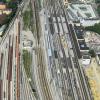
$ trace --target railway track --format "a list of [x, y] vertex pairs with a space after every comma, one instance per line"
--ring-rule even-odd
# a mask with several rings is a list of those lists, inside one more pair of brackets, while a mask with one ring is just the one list
[[40, 25], [39, 14], [38, 1], [36, 0], [35, 1], [31, 0], [33, 5], [34, 5], [34, 11], [35, 9], [34, 13], [35, 11], [34, 15], [35, 13], [35, 19], [36, 29], [36, 33], [37, 37], [36, 35], [37, 41], [36, 40], [37, 46], [37, 63], [38, 63], [37, 67], [38, 71], [37, 69], [38, 77], [39, 79], [38, 80], [40, 84], [40, 88], [42, 92], [41, 94], [43, 94], [43, 98], [45, 98], [42, 100], [53, 100], [49, 85], [47, 80], [46, 73], [46, 67], [47, 67], [45, 63], [45, 57], [44, 52], [41, 46], [41, 40], [40, 42], [41, 34], [40, 28], [41, 30]]
[[[56, 11], [54, 11], [54, 16], [56, 19], [56, 21], [58, 29], [58, 34], [59, 38], [62, 51], [64, 58], [63, 57], [64, 61], [64, 66], [66, 66], [67, 75], [67, 79], [68, 78], [71, 90], [72, 97], [71, 95], [72, 99], [72, 100], [76, 100], [75, 97], [74, 92], [75, 94], [75, 88], [74, 90], [72, 83], [73, 85], [72, 80], [69, 70], [69, 65], [71, 67], [69, 64], [65, 54], [64, 48], [63, 48], [60, 36], [60, 30], [58, 21]], [[63, 86], [62, 90], [63, 100], [67, 100], [65, 99], [68, 98], [68, 95], [64, 95], [67, 93], [67, 89], [66, 84], [64, 78], [64, 76], [62, 75], [63, 85]], [[61, 67], [60, 70], [61, 68], [61, 72], [63, 75], [63, 72]], [[59, 58], [61, 57], [58, 57], [59, 61], [61, 60]], [[62, 34], [63, 34], [63, 33], [62, 32]]]
[[[19, 34], [19, 32], [16, 37], [16, 100], [20, 100], [20, 59], [19, 46], [19, 36], [20, 38]], [[18, 23], [18, 25], [19, 25], [19, 24]], [[18, 28], [18, 30], [19, 30], [19, 29]]]
[[73, 38], [72, 33], [74, 33], [73, 29], [71, 24], [68, 23], [68, 21], [64, 8], [62, 7], [66, 21], [66, 25], [67, 25], [70, 37], [73, 48], [74, 52], [76, 65], [75, 65], [77, 68], [79, 76], [79, 79], [82, 91], [83, 96], [83, 100], [93, 100], [93, 99], [90, 92], [89, 88], [88, 83], [85, 79], [85, 77], [83, 73], [83, 71], [79, 64], [78, 60], [78, 56], [77, 55], [75, 46]]
[[[72, 87], [73, 92], [72, 92], [73, 93], [73, 96], [75, 100], [80, 100], [81, 99], [81, 100], [85, 100], [85, 98], [88, 100], [89, 99], [87, 95], [87, 93], [86, 93], [87, 91], [84, 90], [85, 88], [84, 84], [83, 85], [84, 81], [82, 80], [82, 78], [79, 77], [76, 79], [76, 81], [74, 81], [75, 78], [75, 72], [74, 72], [75, 70], [74, 70], [74, 67], [76, 67], [76, 65], [75, 66], [73, 60], [71, 60], [73, 58], [69, 57], [69, 59], [71, 64], [66, 64], [68, 66], [70, 65], [70, 67], [72, 69], [72, 72], [73, 72], [72, 74], [70, 75], [70, 73], [68, 69], [67, 72], [69, 74], [69, 80], [70, 80], [70, 82], [72, 84], [74, 83], [74, 86]], [[58, 27], [58, 33], [59, 33], [59, 30], [60, 28], [59, 28], [58, 21], [57, 21], [57, 15], [56, 15], [56, 12], [54, 11], [55, 12], [54, 15], [56, 17], [57, 27]], [[78, 74], [80, 75], [81, 73], [80, 73], [79, 65], [78, 65], [78, 61], [76, 62], [77, 63], [78, 69], [79, 70], [79, 73]], [[79, 81], [79, 86], [80, 86], [80, 88], [78, 86], [76, 86], [77, 83], [76, 82], [78, 78], [78, 81]], [[70, 30], [69, 30], [69, 26], [67, 25], [68, 28], [68, 31], [69, 33], [68, 34], [71, 34]], [[62, 46], [63, 56], [65, 56], [64, 50], [64, 51]], [[63, 96], [64, 95], [66, 90], [61, 92], [63, 92]], [[75, 99], [75, 95], [76, 95], [77, 92], [77, 98]], [[67, 60], [66, 57], [65, 57], [66, 62], [65, 63], [67, 62]], [[65, 17], [66, 20], [66, 16], [65, 15], [63, 15]], [[73, 82], [71, 77], [73, 77]], [[62, 7], [61, 8], [63, 10]], [[84, 86], [84, 88], [82, 86]], [[82, 89], [81, 91], [80, 89]], [[59, 3], [60, 6], [60, 3]], [[72, 45], [73, 45], [73, 42]], [[76, 55], [75, 55], [76, 58]], [[76, 94], [75, 91], [76, 91]], [[59, 36], [60, 37], [60, 35]], [[73, 89], [73, 88], [75, 88]], [[55, 7], [54, 8], [55, 8]], [[64, 12], [64, 11], [63, 11]], [[67, 22], [67, 21], [66, 21]], [[60, 38], [59, 39], [60, 39]], [[73, 63], [73, 64], [72, 64]]]
[[42, 91], [44, 96], [44, 100], [53, 100], [49, 87], [46, 77], [46, 75], [45, 71], [46, 73], [45, 66], [46, 68], [45, 64], [43, 52], [41, 48], [39, 48], [38, 51], [37, 55], [38, 67], [38, 72], [39, 80], [41, 84], [40, 83]]
[[[81, 85], [82, 88], [81, 88], [83, 91], [85, 100], [93, 100], [93, 98], [90, 92], [90, 88], [88, 83], [86, 79], [84, 78], [86, 78], [82, 68], [81, 68], [79, 64], [77, 55], [76, 50], [73, 39], [72, 33], [74, 33], [72, 25], [69, 24], [70, 28], [69, 26], [70, 35], [73, 46], [75, 56], [74, 60], [75, 58], [76, 65], [78, 72], [79, 78]], [[71, 29], [72, 29], [72, 30], [71, 31]]]

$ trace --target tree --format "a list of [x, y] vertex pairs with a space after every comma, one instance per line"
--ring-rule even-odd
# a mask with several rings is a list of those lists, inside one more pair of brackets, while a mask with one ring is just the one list
[[95, 0], [96, 3], [100, 3], [100, 0]]
[[14, 1], [8, 3], [8, 8], [12, 8], [13, 11], [16, 11], [18, 7], [18, 3]]
[[100, 5], [97, 6], [97, 11], [100, 16]]
[[95, 57], [96, 55], [93, 49], [89, 50], [89, 52], [90, 56], [91, 54], [91, 57]]
[[95, 26], [91, 26], [85, 27], [86, 30], [95, 32], [99, 34], [100, 34], [100, 23], [97, 24], [93, 25]]

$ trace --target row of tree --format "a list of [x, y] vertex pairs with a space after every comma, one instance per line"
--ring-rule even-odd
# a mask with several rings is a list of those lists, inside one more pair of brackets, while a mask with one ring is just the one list
[[87, 30], [92, 31], [97, 33], [100, 34], [100, 23], [97, 24], [93, 25], [95, 26], [90, 26], [84, 28]]
[[100, 0], [95, 0], [96, 3], [100, 3]]

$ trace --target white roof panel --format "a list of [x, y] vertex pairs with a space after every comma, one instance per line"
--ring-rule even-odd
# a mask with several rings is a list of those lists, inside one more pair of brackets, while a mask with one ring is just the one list
[[63, 17], [61, 17], [62, 22], [65, 22], [65, 18]]
[[63, 33], [63, 31], [61, 23], [59, 23], [60, 33]]
[[56, 22], [56, 20], [54, 16], [53, 18], [53, 22]]
[[60, 21], [60, 17], [57, 17], [58, 21], [59, 23]]
[[82, 62], [83, 65], [89, 65], [90, 63], [90, 59], [83, 59]]
[[63, 23], [64, 32], [67, 33], [68, 33], [68, 29], [66, 25], [66, 23]]
[[48, 49], [48, 56], [52, 56], [51, 49]]
[[58, 32], [57, 24], [55, 22], [54, 25], [55, 33], [59, 33]]

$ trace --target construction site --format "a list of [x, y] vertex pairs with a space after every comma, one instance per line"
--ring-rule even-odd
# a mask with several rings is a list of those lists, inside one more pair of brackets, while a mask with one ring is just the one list
[[94, 96], [94, 100], [100, 100], [100, 78], [99, 80], [100, 74], [100, 66], [97, 62], [95, 58], [92, 58], [91, 60], [91, 64], [87, 67], [85, 67], [86, 76], [88, 77], [89, 82], [93, 96]]

